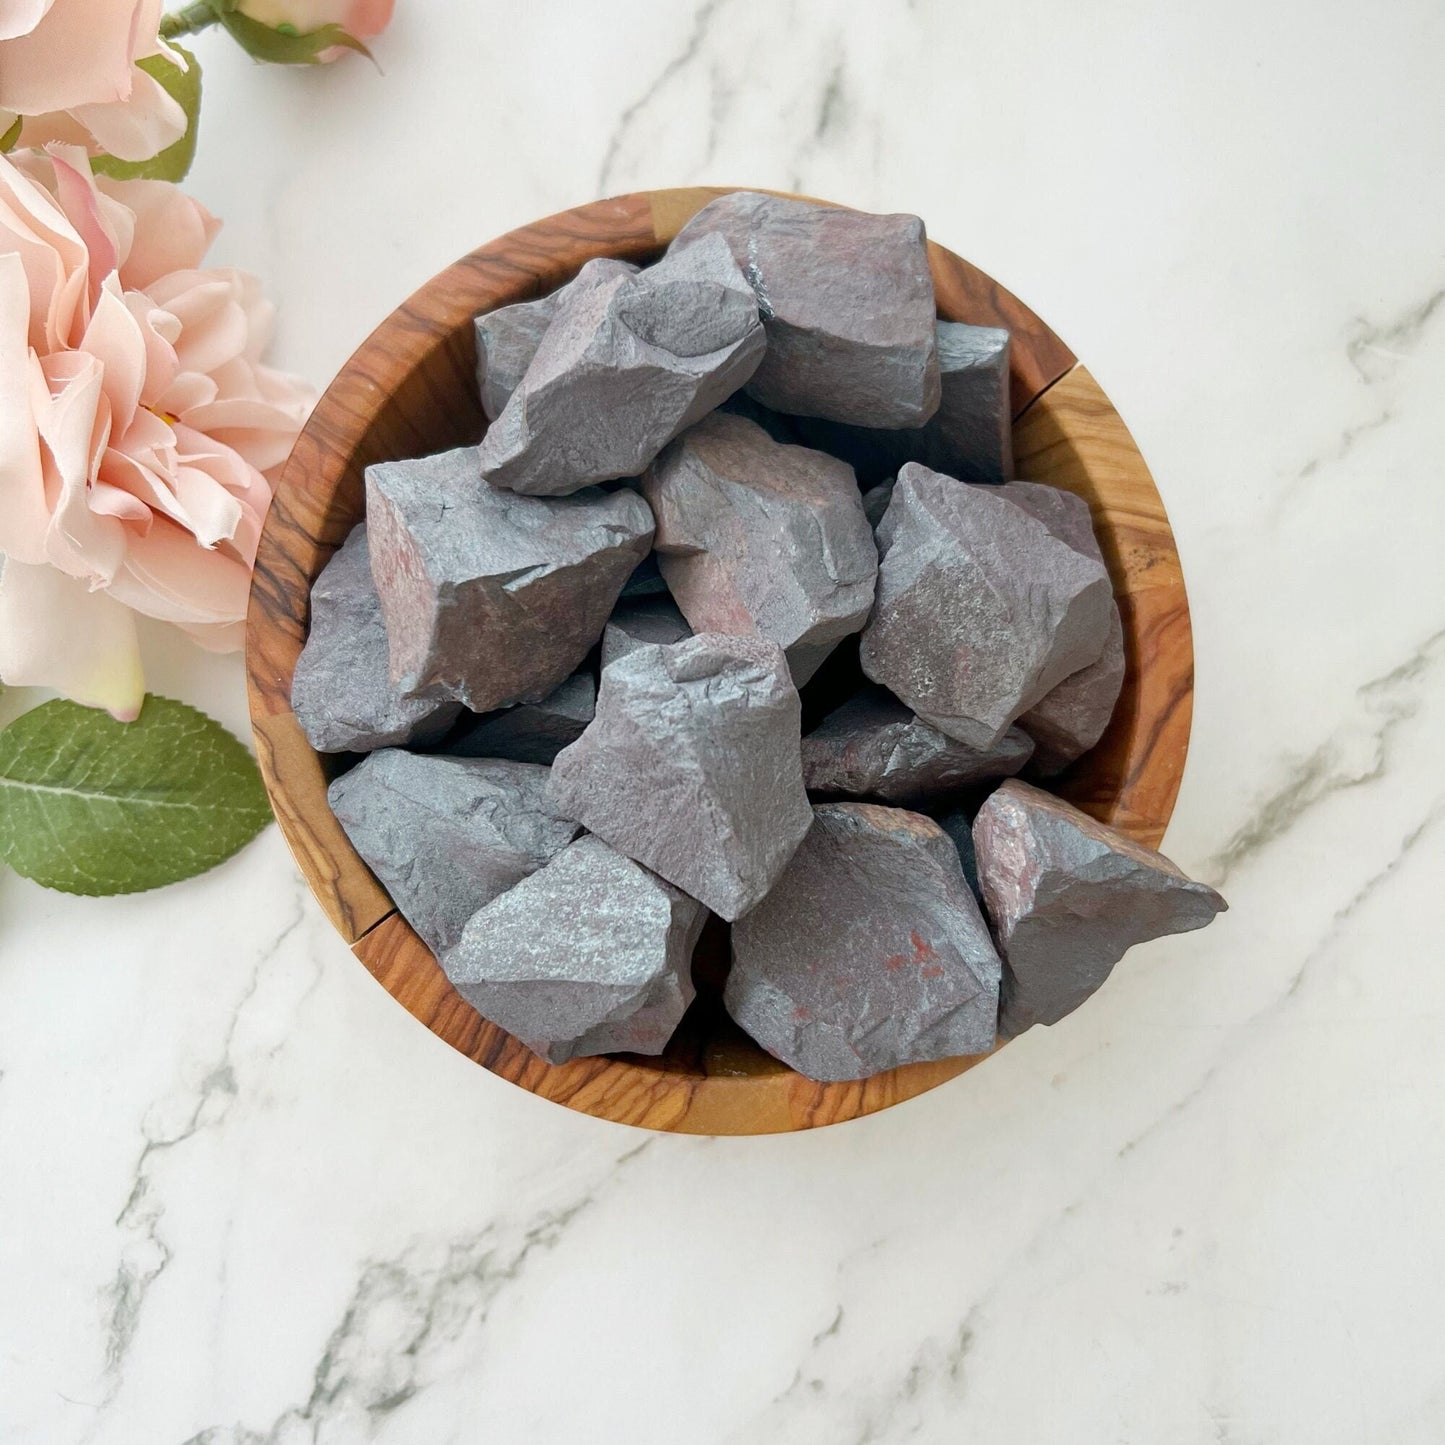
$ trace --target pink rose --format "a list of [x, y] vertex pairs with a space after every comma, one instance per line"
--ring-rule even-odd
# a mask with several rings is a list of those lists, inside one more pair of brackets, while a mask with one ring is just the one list
[[17, 144], [31, 146], [59, 140], [78, 143], [132, 162], [151, 157], [180, 138], [187, 127], [184, 110], [153, 77], [138, 68], [136, 61], [162, 52], [181, 63], [157, 38], [162, 0], [0, 0], [0, 132], [9, 128], [17, 116], [26, 118]]
[[[241, 0], [237, 8], [248, 17], [273, 28], [285, 26], [300, 34], [307, 34], [327, 24], [338, 24], [354, 38], [364, 41], [380, 34], [392, 20], [394, 0]], [[323, 62], [333, 61], [346, 53], [344, 47], [331, 47], [316, 57]]]
[[95, 179], [83, 151], [60, 146], [0, 162], [0, 554], [0, 677], [10, 684], [47, 686], [125, 719], [135, 715], [145, 692], [131, 610], [174, 623], [208, 648], [238, 647], [260, 526], [271, 497], [270, 480], [288, 453], [314, 396], [307, 384], [260, 364], [273, 316], [254, 279], [240, 271], [199, 266], [218, 225], [203, 208], [166, 181]]

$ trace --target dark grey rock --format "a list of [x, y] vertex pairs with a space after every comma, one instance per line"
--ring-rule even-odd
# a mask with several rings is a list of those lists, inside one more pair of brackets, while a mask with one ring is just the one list
[[295, 666], [291, 694], [292, 710], [313, 748], [320, 752], [365, 751], [408, 743], [424, 744], [442, 738], [462, 711], [457, 702], [408, 698], [390, 681], [387, 636], [368, 558], [365, 523], [355, 527], [312, 585], [309, 635]]
[[1020, 716], [1018, 723], [1036, 745], [1031, 767], [1040, 776], [1052, 776], [1068, 766], [1098, 743], [1112, 718], [1121, 691], [1126, 669], [1126, 660], [1122, 622], [1116, 607], [1110, 621], [1110, 630], [1100, 660], [1076, 672], [1055, 687], [1041, 701]]
[[892, 497], [894, 483], [892, 479], [874, 486], [863, 493], [862, 502], [865, 514], [871, 527], [876, 530], [886, 512]]
[[925, 721], [977, 749], [992, 748], [1013, 721], [1067, 677], [1101, 656], [1114, 600], [1104, 565], [1075, 550], [997, 487], [969, 486], [911, 462], [901, 470], [888, 508], [875, 533], [882, 554], [875, 610], [860, 640], [860, 662], [868, 677], [886, 686]]
[[1115, 963], [1131, 946], [1160, 936], [1201, 928], [1228, 906], [1215, 890], [1189, 879], [1169, 859], [1098, 822], [1051, 794], [1012, 778], [992, 794], [981, 809], [972, 828], [981, 888], [1005, 967], [999, 1032], [1011, 1037], [1036, 1024], [1053, 1024], [1074, 1010], [1105, 982]]
[[456, 698], [476, 713], [543, 699], [576, 669], [599, 636], [623, 584], [649, 548], [653, 531], [650, 511], [640, 496], [625, 488], [608, 494], [594, 489], [564, 498], [527, 498], [478, 482], [474, 449], [463, 448], [423, 459], [373, 465], [366, 470], [370, 555], [390, 642], [391, 675], [403, 692], [417, 696]]
[[609, 1052], [660, 1054], [695, 994], [690, 969], [692, 952], [707, 915], [702, 905], [594, 837], [582, 837], [542, 868], [475, 914], [458, 944], [441, 959], [450, 981], [475, 1009], [552, 1063]]
[[937, 802], [978, 784], [1019, 772], [1033, 752], [1033, 743], [1017, 728], [1010, 728], [992, 749], [976, 750], [942, 733], [921, 720], [883, 688], [871, 688], [846, 701], [801, 741], [805, 785], [811, 792], [835, 796], [881, 799], [894, 804], [919, 805]]
[[642, 646], [650, 644], [671, 644], [692, 636], [692, 630], [670, 596], [643, 598], [635, 601], [620, 603], [609, 620], [603, 634], [601, 657], [602, 668]]
[[729, 1013], [762, 1047], [808, 1077], [821, 1080], [857, 1079], [906, 1064], [988, 1051], [994, 1045], [1000, 963], [977, 903], [966, 883], [955, 847], [936, 823], [916, 813], [864, 804], [830, 804], [815, 808], [815, 824], [770, 894], [732, 929], [733, 963], [724, 994]]
[[496, 309], [475, 318], [477, 377], [484, 412], [490, 421], [499, 415], [524, 376], [563, 295], [589, 289], [616, 276], [634, 274], [638, 268], [630, 263], [605, 256], [588, 261], [573, 280], [544, 297]]
[[767, 334], [767, 352], [748, 385], [748, 392], [771, 410], [876, 427], [920, 426], [935, 413], [940, 399], [935, 303], [923, 223], [916, 216], [871, 214], [752, 192], [736, 192], [713, 201], [690, 220], [672, 244], [672, 254], [690, 250], [700, 239], [721, 234], [755, 291]]
[[799, 745], [800, 703], [780, 647], [762, 639], [705, 634], [671, 645], [645, 645], [610, 664], [602, 674], [596, 716], [579, 741], [557, 755], [550, 781], [555, 806], [621, 851], [655, 871], [729, 921], [740, 916], [766, 894], [810, 826], [812, 815], [803, 786]]
[[483, 439], [479, 454], [481, 476], [493, 485], [532, 495], [565, 495], [590, 484], [639, 474], [668, 441], [717, 406], [751, 376], [766, 347], [755, 299], [724, 244], [716, 240], [674, 253], [636, 275], [620, 276], [560, 298], [551, 323], [522, 381]]
[[621, 595], [622, 599], [628, 599], [666, 595], [667, 591], [666, 584], [662, 579], [655, 554], [650, 552], [638, 565], [622, 589]]
[[872, 607], [878, 556], [851, 469], [837, 459], [800, 447], [775, 443], [761, 427], [741, 416], [719, 413], [706, 418], [672, 443], [645, 473], [641, 485], [656, 518], [655, 547], [664, 581], [694, 630], [766, 637], [784, 646], [795, 683], [802, 686], [836, 643], [862, 627]]
[[448, 743], [445, 751], [452, 756], [500, 758], [549, 766], [559, 750], [577, 740], [595, 713], [596, 684], [590, 672], [577, 672], [541, 701], [491, 713], [478, 718]]
[[468, 920], [480, 908], [541, 867], [578, 835], [577, 824], [559, 816], [547, 797], [547, 769], [526, 763], [417, 754], [390, 749], [375, 752], [330, 784], [327, 800], [354, 847], [387, 889], [400, 912], [435, 953], [441, 953], [458, 941]]
[[936, 328], [941, 378], [941, 399], [937, 412], [923, 427], [881, 429], [801, 417], [795, 425], [800, 441], [838, 456], [852, 465], [862, 486], [869, 487], [895, 474], [907, 462], [914, 461], [956, 478], [975, 483], [1001, 483], [1009, 479], [1013, 469], [1011, 409], [1009, 387], [1009, 334], [1006, 330], [939, 321]]
[[799, 430], [799, 418], [787, 416], [761, 404], [744, 389], [736, 392], [722, 403], [718, 410], [724, 413], [741, 416], [762, 427], [775, 442], [788, 445], [803, 445]]
[[982, 894], [972, 833], [974, 813], [968, 810], [955, 810], [940, 817], [937, 821], [957, 849], [965, 878], [976, 898], [982, 903]]

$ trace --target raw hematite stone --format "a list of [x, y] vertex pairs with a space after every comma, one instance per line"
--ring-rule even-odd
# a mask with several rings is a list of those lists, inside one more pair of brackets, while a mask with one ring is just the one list
[[892, 803], [921, 805], [949, 797], [978, 784], [1017, 773], [1029, 759], [1034, 745], [1018, 728], [1010, 728], [992, 749], [976, 750], [944, 734], [921, 720], [883, 688], [872, 688], [848, 700], [802, 740], [803, 777], [810, 792], [857, 798], [876, 797]]
[[667, 592], [666, 584], [662, 579], [655, 554], [650, 552], [638, 565], [622, 589], [621, 598], [626, 599], [666, 596]]
[[689, 962], [707, 913], [701, 904], [593, 836], [579, 838], [541, 869], [473, 915], [458, 944], [441, 959], [450, 981], [473, 1007], [551, 1063], [608, 1052], [661, 1053], [694, 995]]
[[478, 909], [544, 865], [578, 834], [577, 824], [560, 816], [547, 798], [547, 768], [520, 762], [424, 755], [389, 749], [372, 753], [355, 768], [331, 782], [327, 800], [354, 847], [383, 884], [401, 913], [435, 953], [442, 953], [459, 939], [465, 924]]
[[473, 448], [463, 448], [419, 460], [372, 465], [366, 472], [370, 554], [390, 643], [391, 675], [405, 694], [459, 699], [475, 713], [544, 698], [575, 670], [599, 637], [622, 586], [651, 545], [652, 514], [641, 497], [627, 488], [608, 493], [593, 489], [565, 498], [527, 498], [478, 482]]
[[1005, 330], [941, 321], [936, 324], [942, 398], [937, 411], [923, 427], [883, 429], [805, 418], [796, 422], [800, 441], [840, 457], [854, 467], [862, 486], [869, 487], [893, 475], [910, 460], [965, 481], [997, 484], [1008, 480], [1013, 471], [1012, 422], [1009, 386], [1009, 333]]
[[658, 596], [618, 604], [602, 635], [601, 665], [604, 670], [618, 659], [647, 644], [669, 644], [684, 640], [692, 635], [692, 630], [670, 596]]
[[969, 486], [910, 462], [902, 470], [876, 534], [882, 556], [875, 609], [860, 642], [862, 669], [936, 728], [976, 748], [993, 747], [1012, 722], [1067, 677], [1101, 656], [1114, 602], [1105, 567], [1061, 540], [999, 487]]
[[795, 683], [802, 685], [841, 638], [862, 628], [872, 606], [878, 557], [852, 471], [842, 462], [810, 449], [775, 443], [760, 426], [740, 416], [716, 413], [682, 435], [659, 456], [642, 481], [656, 520], [655, 546], [662, 575], [684, 616], [695, 630], [761, 636], [779, 643], [786, 651]]
[[595, 710], [596, 684], [590, 672], [577, 672], [537, 703], [520, 705], [480, 717], [447, 744], [446, 751], [453, 756], [504, 758], [549, 766], [560, 749], [576, 741], [592, 718]]
[[389, 670], [387, 636], [369, 562], [366, 524], [355, 527], [312, 585], [309, 634], [295, 666], [291, 694], [292, 710], [313, 748], [320, 752], [365, 751], [407, 743], [427, 744], [444, 736], [462, 710], [457, 702], [407, 698], [392, 682]]
[[981, 889], [1005, 965], [1000, 1022], [1003, 1035], [1015, 1036], [1035, 1024], [1053, 1024], [1074, 1010], [1103, 984], [1115, 964], [1131, 946], [1161, 936], [1201, 928], [1228, 906], [1216, 891], [1190, 879], [1161, 854], [1096, 821], [1049, 793], [1011, 778], [988, 798], [974, 822], [973, 833]]
[[675, 435], [714, 409], [753, 374], [766, 346], [755, 299], [721, 240], [675, 252], [645, 271], [613, 278], [563, 297], [522, 381], [483, 439], [479, 454], [481, 476], [495, 486], [533, 495], [562, 496], [594, 483], [637, 475]]
[[605, 256], [588, 261], [573, 280], [542, 298], [499, 308], [475, 318], [478, 384], [485, 416], [490, 420], [500, 414], [525, 373], [563, 296], [587, 289], [619, 275], [632, 275], [638, 268], [630, 263]]
[[894, 488], [894, 482], [890, 480], [872, 487], [863, 493], [862, 500], [865, 515], [875, 532], [888, 508]]
[[816, 807], [813, 827], [768, 897], [732, 927], [733, 964], [724, 999], [733, 1018], [765, 1049], [811, 1079], [856, 1080], [906, 1064], [988, 1051], [995, 1042], [1000, 963], [979, 907], [964, 878], [956, 848], [936, 823], [916, 813], [865, 804], [833, 804]]
[[760, 639], [702, 634], [670, 646], [646, 645], [611, 663], [603, 672], [594, 721], [575, 744], [559, 753], [551, 773], [552, 798], [560, 811], [732, 921], [765, 896], [811, 824], [812, 815], [803, 786], [799, 742], [800, 703], [780, 647]]
[[746, 390], [773, 411], [874, 427], [907, 427], [923, 425], [939, 407], [940, 387], [934, 292], [922, 220], [912, 215], [877, 215], [752, 192], [736, 192], [709, 203], [687, 223], [672, 244], [672, 253], [684, 252], [715, 233], [724, 237], [756, 293], [767, 334], [767, 352]]

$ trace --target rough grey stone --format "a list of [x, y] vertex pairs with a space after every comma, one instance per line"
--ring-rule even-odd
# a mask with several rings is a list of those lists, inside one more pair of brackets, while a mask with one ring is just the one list
[[630, 263], [605, 256], [588, 261], [572, 281], [541, 298], [500, 308], [478, 316], [475, 321], [478, 383], [484, 412], [490, 421], [498, 416], [521, 381], [563, 296], [578, 291], [584, 291], [616, 276], [634, 274], [638, 268]]
[[805, 784], [811, 792], [848, 797], [879, 798], [891, 803], [920, 805], [948, 798], [972, 786], [1019, 772], [1033, 752], [1033, 742], [1017, 728], [1010, 728], [992, 749], [978, 750], [951, 738], [921, 720], [883, 688], [871, 688], [846, 701], [801, 741]]
[[604, 630], [601, 654], [601, 665], [604, 670], [618, 659], [645, 645], [674, 643], [692, 636], [692, 630], [670, 597], [649, 597], [619, 604]]
[[952, 841], [957, 849], [965, 878], [976, 898], [982, 903], [982, 894], [972, 833], [974, 813], [967, 810], [956, 810], [941, 816], [938, 820], [940, 826]]
[[974, 822], [973, 834], [981, 889], [1005, 966], [999, 1031], [1011, 1037], [1036, 1024], [1053, 1024], [1074, 1010], [1100, 986], [1129, 947], [1153, 938], [1203, 927], [1228, 906], [1216, 891], [1185, 876], [1169, 859], [1096, 821], [1051, 794], [1011, 778], [987, 799]]
[[987, 1052], [995, 1042], [1000, 963], [977, 903], [966, 883], [955, 848], [937, 824], [916, 813], [864, 804], [835, 804], [816, 807], [814, 826], [768, 897], [732, 928], [733, 965], [724, 994], [731, 1016], [763, 1047], [810, 1079], [853, 1080], [909, 1063]]
[[941, 378], [941, 399], [937, 412], [922, 428], [882, 429], [802, 417], [795, 423], [799, 441], [841, 457], [854, 467], [862, 486], [869, 487], [895, 474], [903, 464], [913, 460], [953, 477], [976, 483], [1002, 483], [1011, 476], [1013, 467], [1011, 403], [1009, 389], [1009, 334], [1006, 330], [939, 321], [936, 328]]
[[774, 442], [760, 426], [740, 416], [718, 413], [705, 419], [673, 442], [644, 474], [642, 487], [656, 517], [655, 547], [664, 581], [694, 630], [763, 636], [779, 643], [786, 651], [795, 683], [802, 686], [838, 640], [862, 627], [872, 606], [877, 570], [877, 553], [852, 472], [847, 465], [818, 451]]
[[860, 662], [868, 677], [885, 685], [920, 716], [945, 733], [976, 748], [991, 748], [1014, 720], [1069, 675], [1097, 660], [1103, 650], [1114, 601], [1104, 565], [1073, 549], [997, 487], [969, 486], [911, 462], [901, 470], [888, 508], [875, 533], [882, 555], [875, 609], [860, 642]]
[[551, 776], [552, 797], [559, 810], [731, 921], [764, 897], [808, 829], [812, 816], [803, 786], [799, 745], [800, 703], [780, 647], [761, 639], [704, 634], [669, 646], [648, 644], [615, 661], [603, 671], [595, 719], [577, 742], [558, 755]]
[[501, 758], [549, 766], [560, 749], [577, 740], [595, 713], [596, 684], [590, 672], [577, 672], [539, 702], [520, 705], [479, 717], [448, 744], [445, 751], [454, 756]]
[[660, 1054], [694, 996], [689, 961], [707, 914], [702, 905], [594, 837], [579, 838], [544, 867], [473, 915], [458, 945], [441, 959], [453, 985], [476, 1010], [552, 1063], [609, 1052]]
[[330, 784], [328, 802], [357, 851], [387, 889], [398, 909], [432, 950], [439, 954], [457, 942], [468, 919], [480, 908], [542, 866], [577, 836], [577, 824], [559, 816], [547, 797], [547, 769], [521, 762], [425, 755], [391, 749], [375, 752]]
[[916, 216], [870, 214], [752, 192], [736, 192], [712, 202], [693, 217], [673, 242], [672, 252], [685, 251], [712, 234], [722, 235], [755, 291], [767, 334], [767, 353], [746, 388], [760, 402], [777, 412], [821, 417], [871, 427], [918, 427], [934, 414], [941, 398], [934, 293], [923, 224]]
[[1101, 659], [1066, 678], [1017, 721], [1036, 745], [1031, 767], [1040, 777], [1058, 773], [1097, 744], [1112, 718], [1124, 680], [1126, 663], [1122, 622], [1116, 607], [1111, 617], [1109, 632]]
[[890, 480], [874, 486], [863, 493], [862, 502], [865, 514], [871, 527], [876, 531], [890, 503], [895, 483]]
[[598, 638], [622, 586], [651, 544], [651, 513], [639, 494], [624, 488], [609, 494], [593, 489], [565, 498], [526, 498], [478, 482], [474, 449], [464, 448], [419, 460], [372, 465], [366, 472], [370, 555], [390, 642], [391, 675], [405, 694], [456, 698], [479, 714], [517, 702], [541, 701], [575, 669]]
[[313, 748], [321, 752], [365, 751], [412, 742], [423, 744], [442, 738], [462, 711], [458, 703], [406, 698], [390, 679], [387, 636], [368, 558], [366, 524], [355, 527], [312, 585], [309, 635], [295, 666], [291, 694], [292, 709]]
[[479, 453], [481, 476], [493, 485], [532, 495], [565, 495], [590, 484], [638, 474], [673, 437], [706, 414], [750, 377], [763, 354], [765, 341], [754, 296], [721, 240], [673, 253], [637, 275], [619, 276], [561, 298], [544, 338], [519, 386], [485, 435]]
[[667, 591], [666, 584], [662, 579], [655, 554], [649, 552], [638, 565], [622, 589], [621, 598], [628, 599], [666, 595]]

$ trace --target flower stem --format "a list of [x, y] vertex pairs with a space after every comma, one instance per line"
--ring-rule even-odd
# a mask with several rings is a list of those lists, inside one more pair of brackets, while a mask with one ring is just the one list
[[216, 23], [218, 17], [214, 8], [207, 0], [194, 0], [194, 3], [185, 5], [177, 12], [165, 15], [160, 21], [159, 36], [163, 41], [195, 33]]

